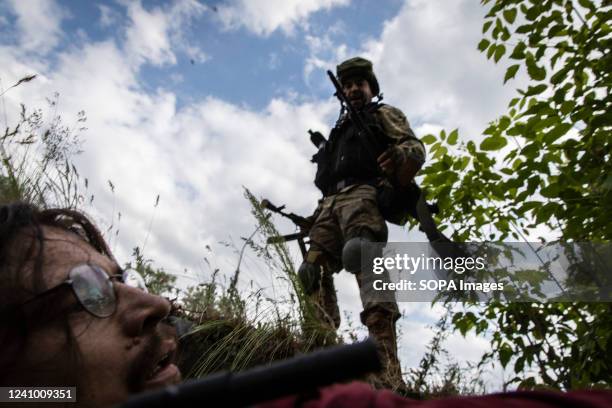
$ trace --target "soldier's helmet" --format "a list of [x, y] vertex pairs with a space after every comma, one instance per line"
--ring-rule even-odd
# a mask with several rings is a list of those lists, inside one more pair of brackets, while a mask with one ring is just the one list
[[380, 92], [378, 81], [373, 71], [373, 65], [371, 61], [361, 57], [353, 57], [339, 64], [336, 69], [336, 73], [340, 83], [350, 78], [361, 77], [367, 80], [369, 84], [374, 96], [378, 95]]

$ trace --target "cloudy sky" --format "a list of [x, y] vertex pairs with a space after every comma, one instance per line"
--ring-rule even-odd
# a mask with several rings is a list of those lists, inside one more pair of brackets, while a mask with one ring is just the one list
[[[128, 259], [133, 247], [146, 243], [145, 254], [159, 265], [191, 282], [209, 278], [214, 266], [229, 274], [236, 268], [237, 256], [220, 242], [241, 244], [240, 237], [249, 236], [255, 226], [242, 187], [275, 203], [285, 203], [292, 212], [311, 214], [320, 195], [312, 183], [315, 169], [309, 160], [314, 151], [307, 134], [308, 128], [327, 132], [339, 111], [325, 72], [347, 57], [361, 55], [372, 59], [386, 102], [403, 109], [417, 135], [458, 128], [463, 139], [478, 138], [486, 123], [502, 113], [517, 84], [502, 85], [505, 62], [495, 65], [476, 50], [485, 10], [474, 0], [382, 0], [375, 3], [363, 0], [333, 0], [105, 1], [0, 0], [0, 82], [3, 90], [27, 74], [37, 74], [36, 80], [10, 90], [2, 98], [5, 126], [15, 126], [19, 104], [46, 109], [46, 98], [59, 93], [58, 113], [71, 124], [80, 110], [87, 112], [87, 130], [82, 135], [84, 152], [74, 160], [78, 169], [89, 181], [89, 192], [96, 197], [89, 211], [101, 226], [118, 225], [119, 235], [110, 239], [119, 259]], [[403, 368], [415, 366], [432, 334], [429, 325], [438, 313], [427, 304], [403, 304], [400, 325]], [[487, 345], [486, 339], [452, 335], [446, 346], [459, 359], [477, 359]], [[360, 306], [355, 280], [344, 272], [336, 276], [342, 310], [352, 313], [355, 326]], [[247, 252], [241, 274], [243, 288], [251, 281], [264, 288], [272, 285], [269, 272]], [[423, 234], [391, 228], [391, 240], [424, 240]], [[279, 221], [282, 230], [292, 232], [290, 225]], [[156, 195], [160, 195], [159, 206], [154, 207]], [[111, 193], [108, 180], [116, 186]], [[492, 374], [499, 381], [502, 374]]]

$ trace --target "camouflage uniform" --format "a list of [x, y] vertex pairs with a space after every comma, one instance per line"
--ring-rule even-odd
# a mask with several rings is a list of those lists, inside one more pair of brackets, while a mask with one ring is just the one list
[[[386, 242], [388, 237], [388, 229], [377, 202], [377, 187], [371, 183], [363, 184], [355, 183], [328, 194], [321, 199], [313, 217], [314, 222], [309, 232], [310, 246], [305, 262], [316, 265], [320, 268], [320, 280], [316, 291], [310, 295], [319, 307], [319, 318], [336, 329], [340, 326], [340, 315], [332, 275], [342, 269], [342, 253], [344, 244], [352, 238], [367, 236], [378, 242]], [[395, 298], [382, 302], [372, 299], [368, 290], [359, 290], [364, 311], [360, 315], [362, 323], [367, 326], [370, 334], [377, 342], [386, 371], [387, 382], [384, 377], [381, 385], [386, 386], [402, 381], [397, 351], [395, 324], [400, 315]], [[404, 114], [398, 108], [380, 104], [372, 115], [392, 144], [393, 154], [397, 167], [408, 159], [423, 163], [425, 154], [423, 146], [413, 133]], [[360, 289], [372, 278], [372, 271], [354, 271]], [[339, 128], [351, 119], [346, 115], [340, 118], [336, 127]], [[376, 183], [388, 182], [380, 174]], [[376, 81], [373, 87], [378, 93], [378, 85]]]

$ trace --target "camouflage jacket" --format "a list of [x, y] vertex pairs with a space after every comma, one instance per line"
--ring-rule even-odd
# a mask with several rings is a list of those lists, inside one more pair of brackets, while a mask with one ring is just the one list
[[400, 160], [406, 160], [410, 158], [417, 161], [420, 165], [424, 164], [426, 152], [423, 144], [416, 136], [411, 128], [407, 119], [401, 110], [390, 105], [382, 104], [375, 113], [375, 115], [381, 124], [386, 135], [395, 141], [402, 154]]

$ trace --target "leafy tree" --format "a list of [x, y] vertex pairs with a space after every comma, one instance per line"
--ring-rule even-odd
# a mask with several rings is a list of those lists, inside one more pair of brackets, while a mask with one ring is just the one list
[[[490, 123], [484, 131], [485, 138], [478, 146], [472, 141], [459, 143], [459, 130], [424, 136], [435, 161], [422, 172], [430, 194], [438, 199], [444, 228], [454, 227], [453, 239], [457, 241], [480, 240], [525, 240], [539, 228], [551, 231], [559, 240], [609, 242], [612, 238], [612, 118], [611, 111], [612, 39], [610, 32], [611, 2], [607, 0], [598, 3], [587, 0], [481, 0], [488, 8], [478, 49], [497, 64], [506, 55], [511, 63], [506, 72], [504, 84], [523, 69], [529, 77], [528, 89], [517, 89], [517, 96], [509, 102], [508, 112]], [[492, 303], [476, 312], [459, 312], [453, 318], [454, 327], [464, 334], [473, 329], [476, 333], [491, 332], [493, 352], [484, 359], [497, 358], [504, 367], [512, 362], [515, 375], [509, 382], [524, 387], [544, 386], [563, 389], [612, 384], [612, 309], [609, 304], [593, 303], [502, 304]]]

